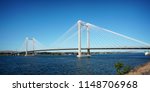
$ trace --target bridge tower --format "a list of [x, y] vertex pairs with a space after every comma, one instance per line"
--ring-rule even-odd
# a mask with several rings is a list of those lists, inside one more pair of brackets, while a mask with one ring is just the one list
[[26, 49], [25, 56], [29, 55], [28, 54], [28, 37], [26, 37], [25, 41]]
[[[89, 27], [89, 23], [85, 23], [80, 20], [77, 22], [78, 30], [78, 53], [77, 57], [87, 57], [85, 56], [89, 57], [90, 55], [90, 34]], [[81, 28], [82, 26], [86, 27], [87, 33], [87, 55], [82, 55], [81, 50]]]
[[28, 56], [28, 48], [29, 42], [27, 41], [31, 40], [32, 42], [32, 48], [34, 56], [35, 54], [35, 42], [34, 38], [30, 38], [26, 37], [25, 46], [26, 44], [26, 51], [25, 49], [26, 53], [25, 51], [25, 56]]
[[86, 23], [87, 36], [87, 56], [90, 56], [90, 33], [89, 28], [89, 26], [90, 28], [89, 23]]
[[78, 53], [77, 57], [81, 57], [81, 22], [83, 21], [79, 20], [77, 23], [78, 29]]

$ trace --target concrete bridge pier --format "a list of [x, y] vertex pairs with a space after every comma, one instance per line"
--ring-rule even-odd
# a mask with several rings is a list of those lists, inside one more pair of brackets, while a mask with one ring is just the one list
[[90, 49], [88, 47], [87, 52], [87, 56], [90, 56]]

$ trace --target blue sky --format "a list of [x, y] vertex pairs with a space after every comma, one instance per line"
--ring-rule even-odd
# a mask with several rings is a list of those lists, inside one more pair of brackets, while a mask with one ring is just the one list
[[150, 43], [150, 1], [148, 0], [0, 0], [0, 50], [15, 50], [21, 47], [22, 44], [26, 36], [27, 37], [34, 37], [39, 41], [45, 45], [47, 45], [47, 46], [52, 43], [60, 36], [65, 32], [74, 24], [80, 19], [84, 21], [89, 22], [98, 26], [100, 26], [114, 31], [140, 40]]

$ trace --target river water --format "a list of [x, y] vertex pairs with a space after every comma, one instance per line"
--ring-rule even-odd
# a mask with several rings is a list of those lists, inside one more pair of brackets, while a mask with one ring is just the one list
[[137, 54], [133, 53], [135, 54], [110, 54], [94, 55], [89, 58], [80, 58], [80, 59], [75, 56], [72, 55], [68, 56], [67, 55], [63, 56], [26, 56], [28, 57], [22, 56], [0, 56], [0, 74], [3, 75], [112, 75], [116, 74], [116, 71], [114, 65], [117, 62], [122, 62], [126, 65], [130, 65], [133, 68], [137, 66], [145, 63], [150, 61], [150, 56], [146, 56], [143, 54]]

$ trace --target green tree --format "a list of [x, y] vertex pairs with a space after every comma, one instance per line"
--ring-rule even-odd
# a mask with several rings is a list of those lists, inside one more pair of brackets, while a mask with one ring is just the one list
[[116, 69], [116, 71], [118, 75], [122, 75], [128, 73], [131, 69], [132, 68], [128, 65], [125, 66], [122, 62], [116, 62], [118, 63], [114, 63], [116, 64], [114, 65]]
[[123, 73], [121, 71], [124, 65], [124, 64], [120, 62], [116, 62], [118, 63], [115, 63], [115, 67], [117, 72], [118, 75], [119, 73], [119, 75]]

